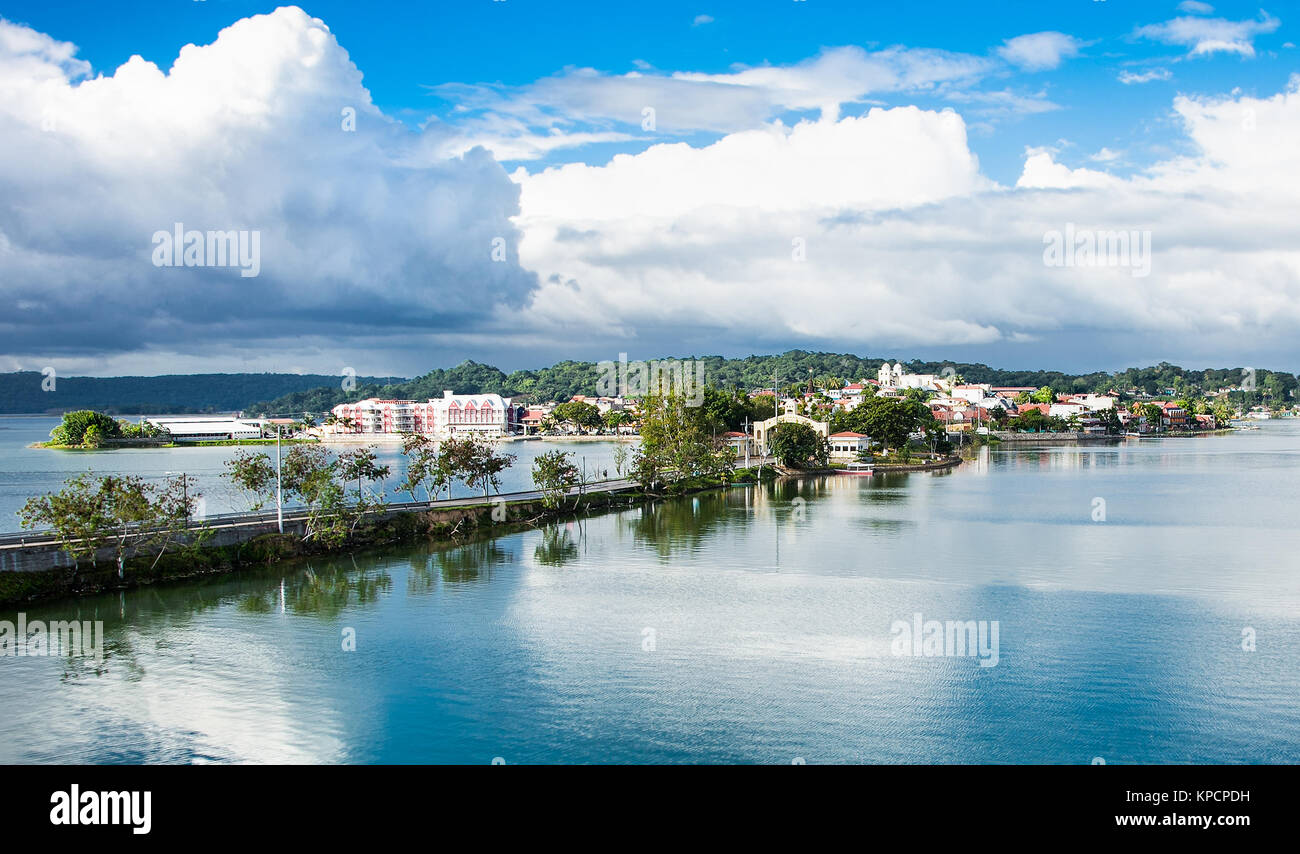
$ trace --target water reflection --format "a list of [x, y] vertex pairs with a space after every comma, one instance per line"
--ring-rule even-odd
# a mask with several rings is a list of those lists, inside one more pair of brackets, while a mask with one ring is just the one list
[[449, 584], [461, 584], [481, 581], [486, 582], [491, 580], [494, 568], [511, 562], [511, 555], [502, 549], [496, 540], [484, 540], [434, 553], [433, 560], [437, 567], [441, 580]]
[[[986, 470], [969, 463], [946, 475], [835, 476], [732, 489], [450, 546], [424, 544], [306, 562], [26, 609], [29, 619], [104, 619], [105, 663], [60, 659], [0, 659], [0, 761], [332, 761], [566, 762], [839, 761], [922, 762], [1078, 762], [1101, 754], [1110, 762], [1300, 761], [1300, 581], [1293, 569], [1300, 536], [1291, 520], [1300, 453], [1261, 454], [1259, 444], [1228, 437], [1174, 447], [1016, 449], [988, 454]], [[898, 658], [869, 652], [889, 640], [890, 623], [918, 612], [928, 618], [1001, 621], [1001, 661], [986, 670], [970, 659]], [[1094, 496], [1106, 496], [1110, 515], [1103, 525], [1088, 518]], [[1258, 631], [1259, 651], [1241, 650], [1242, 626]], [[356, 629], [357, 652], [340, 651], [343, 628]]]
[[538, 563], [546, 566], [561, 567], [577, 558], [579, 553], [578, 543], [574, 539], [575, 529], [580, 538], [583, 532], [580, 523], [547, 525], [542, 529], [540, 540], [534, 548], [534, 558]]
[[740, 499], [732, 497], [738, 490], [719, 493], [713, 492], [676, 499], [656, 501], [642, 506], [639, 511], [618, 515], [620, 525], [631, 534], [634, 543], [649, 548], [663, 561], [670, 560], [676, 553], [693, 550], [733, 519], [728, 512], [731, 506], [741, 504]]
[[372, 605], [391, 590], [393, 583], [392, 574], [383, 568], [361, 568], [354, 555], [322, 562], [307, 562], [302, 569], [281, 579], [280, 584], [273, 588], [247, 592], [237, 597], [237, 610], [246, 614], [290, 613], [332, 619], [352, 605]]

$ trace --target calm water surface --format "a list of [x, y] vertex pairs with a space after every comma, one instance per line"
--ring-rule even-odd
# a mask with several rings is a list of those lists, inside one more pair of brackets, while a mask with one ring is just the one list
[[[1293, 520], [1300, 481], [1300, 424], [1275, 422], [1228, 437], [1132, 442], [1117, 446], [1000, 450], [947, 474], [823, 478], [683, 499], [452, 548], [408, 547], [25, 609], [28, 619], [103, 619], [107, 659], [0, 658], [0, 762], [538, 762], [820, 762], [1213, 763], [1300, 762], [1300, 538]], [[1001, 655], [996, 667], [980, 667], [976, 658], [892, 656], [890, 626], [919, 612], [927, 619], [999, 621]], [[355, 629], [357, 651], [342, 651], [343, 630]], [[1257, 638], [1255, 652], [1241, 648], [1246, 628]], [[1105, 521], [1093, 521], [1097, 498], [1105, 501]]]

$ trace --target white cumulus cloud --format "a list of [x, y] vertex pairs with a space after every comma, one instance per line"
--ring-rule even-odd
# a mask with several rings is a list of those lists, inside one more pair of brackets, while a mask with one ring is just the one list
[[[664, 340], [696, 342], [698, 351], [786, 345], [893, 349], [901, 346], [1054, 345], [1075, 334], [1080, 345], [1132, 352], [1133, 336], [1154, 349], [1195, 346], [1208, 355], [1266, 344], [1283, 348], [1300, 329], [1300, 259], [1287, 214], [1300, 187], [1300, 153], [1283, 141], [1300, 131], [1300, 80], [1272, 98], [1178, 99], [1174, 104], [1194, 152], [1131, 178], [1064, 164], [1050, 150], [1030, 149], [1015, 188], [1001, 187], [983, 177], [966, 144], [964, 123], [959, 114], [904, 108], [730, 135], [712, 146], [664, 145], [599, 166], [571, 166], [515, 175], [521, 186], [521, 259], [544, 283], [521, 318], [534, 328], [610, 343], [611, 348], [658, 352]], [[1068, 224], [1087, 231], [1152, 233], [1150, 275], [1136, 277], [1124, 266], [1058, 269], [1043, 264], [1043, 236]], [[1105, 148], [1092, 159], [1104, 165], [1119, 155]]]
[[[0, 160], [0, 245], [0, 337], [8, 352], [48, 357], [155, 347], [210, 347], [232, 359], [236, 344], [256, 348], [315, 336], [343, 347], [462, 327], [526, 297], [536, 281], [514, 262], [516, 234], [509, 217], [517, 212], [518, 188], [484, 150], [451, 159], [429, 158], [420, 136], [381, 115], [362, 84], [361, 74], [324, 23], [291, 6], [239, 21], [206, 46], [186, 45], [168, 70], [135, 56], [111, 73], [92, 76], [72, 46], [13, 23], [0, 22], [0, 133], [6, 152]], [[260, 232], [260, 276], [246, 279], [227, 267], [154, 267], [152, 236], [178, 223], [197, 231], [247, 230]], [[491, 261], [492, 242], [501, 237], [507, 250], [504, 264]], [[344, 129], [351, 113], [356, 130]]]
[[1191, 47], [1190, 56], [1203, 56], [1222, 52], [1238, 54], [1245, 57], [1255, 56], [1254, 40], [1256, 36], [1275, 32], [1281, 24], [1279, 19], [1261, 10], [1257, 19], [1236, 21], [1220, 18], [1184, 16], [1161, 23], [1139, 27], [1135, 34], [1140, 37], [1168, 44]]
[[1007, 40], [996, 51], [1004, 59], [1016, 66], [1028, 71], [1038, 71], [1056, 69], [1066, 59], [1077, 56], [1085, 43], [1075, 37], [1056, 31], [1044, 31], [1015, 37]]

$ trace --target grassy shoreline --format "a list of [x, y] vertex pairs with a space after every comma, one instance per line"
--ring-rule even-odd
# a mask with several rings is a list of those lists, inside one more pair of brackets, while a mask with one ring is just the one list
[[[51, 442], [39, 442], [26, 445], [30, 449], [44, 449], [78, 451], [116, 450], [126, 448], [162, 448], [167, 449], [193, 447], [238, 446], [263, 446], [276, 444], [277, 439], [207, 440], [191, 442], [139, 441], [132, 440], [124, 441], [107, 441], [96, 447], [88, 447], [81, 445], [70, 445]], [[282, 444], [317, 444], [320, 440], [312, 439], [281, 439]]]

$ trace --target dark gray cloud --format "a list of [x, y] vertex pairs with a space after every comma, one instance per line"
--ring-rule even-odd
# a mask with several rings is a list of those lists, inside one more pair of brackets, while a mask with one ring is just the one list
[[[0, 336], [5, 354], [47, 359], [101, 352], [106, 358], [140, 349], [191, 351], [205, 347], [256, 348], [263, 342], [315, 336], [345, 344], [402, 333], [461, 331], [490, 323], [496, 311], [522, 306], [537, 280], [517, 263], [519, 235], [509, 218], [518, 213], [519, 189], [490, 154], [480, 148], [449, 160], [421, 155], [418, 137], [371, 106], [359, 72], [323, 24], [292, 8], [237, 22], [209, 46], [187, 48], [167, 74], [137, 57], [106, 78], [76, 80], [66, 47], [8, 23], [0, 25], [25, 37], [0, 39], [0, 130], [7, 151], [0, 165]], [[247, 278], [232, 266], [156, 267], [154, 233], [171, 231], [178, 222], [187, 230], [258, 233], [259, 275]]]

